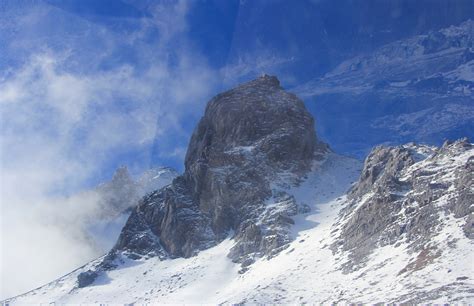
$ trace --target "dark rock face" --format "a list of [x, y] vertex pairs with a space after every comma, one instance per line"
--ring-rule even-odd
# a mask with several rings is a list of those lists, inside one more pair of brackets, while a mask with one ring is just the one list
[[88, 271], [80, 273], [78, 276], [78, 288], [82, 288], [87, 286], [93, 283], [97, 277], [98, 276], [97, 272], [90, 270], [88, 270]]
[[[271, 182], [277, 181], [281, 173], [291, 174], [296, 180], [308, 171], [314, 158], [327, 152], [327, 146], [317, 140], [314, 128], [314, 121], [301, 100], [282, 89], [276, 77], [264, 76], [218, 95], [209, 102], [204, 115], [193, 133], [186, 156], [184, 174], [176, 178], [172, 184], [143, 198], [130, 217], [113, 251], [138, 256], [188, 257], [221, 241], [233, 231], [236, 244], [229, 255], [234, 261], [249, 263], [253, 256], [271, 255], [289, 241], [289, 227], [293, 222], [290, 217], [298, 213], [298, 207], [294, 199], [284, 194], [276, 194], [271, 186]], [[266, 201], [275, 200], [281, 209], [277, 210], [267, 209]]]
[[343, 226], [341, 231], [340, 240], [332, 247], [336, 250], [339, 246], [352, 252], [352, 263], [359, 264], [377, 247], [404, 241], [409, 242], [413, 251], [432, 249], [434, 254], [439, 254], [437, 250], [428, 245], [432, 237], [440, 232], [450, 222], [444, 223], [448, 215], [463, 220], [463, 229], [466, 236], [473, 239], [474, 201], [474, 146], [464, 138], [453, 143], [446, 143], [440, 148], [433, 148], [411, 144], [398, 147], [377, 147], [368, 156], [359, 180], [349, 193], [349, 204], [341, 215]]

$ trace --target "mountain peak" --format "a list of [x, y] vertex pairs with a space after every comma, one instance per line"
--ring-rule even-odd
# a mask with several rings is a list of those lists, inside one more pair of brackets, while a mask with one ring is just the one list
[[261, 76], [245, 84], [254, 84], [265, 85], [271, 87], [276, 87], [280, 88], [280, 83], [279, 79], [275, 76], [270, 75], [266, 74], [262, 74]]
[[[294, 184], [303, 176], [311, 170], [312, 162], [328, 152], [327, 146], [317, 140], [314, 128], [314, 119], [306, 109], [304, 103], [294, 95], [286, 92], [281, 88], [277, 77], [266, 75], [215, 96], [209, 103], [191, 138], [185, 160], [185, 173], [176, 178], [171, 185], [145, 197], [131, 215], [112, 253], [123, 253], [133, 258], [145, 256], [174, 257], [189, 257], [195, 255], [201, 250], [214, 246], [233, 233], [236, 244], [229, 253], [229, 257], [245, 266], [253, 262], [253, 258], [277, 253], [291, 240], [290, 227], [293, 222], [291, 218], [301, 209], [294, 198], [273, 186], [276, 181], [283, 181], [287, 184]], [[266, 210], [269, 201], [277, 201]]]
[[313, 157], [318, 142], [314, 128], [314, 119], [306, 109], [304, 103], [294, 95], [286, 92], [280, 87], [278, 79], [273, 76], [266, 75], [215, 96], [208, 104], [204, 115], [193, 134], [187, 152], [185, 162], [186, 169], [191, 172], [192, 164], [199, 162], [210, 161], [216, 155], [246, 147], [258, 148], [247, 152], [263, 152], [269, 155], [270, 159], [281, 161], [286, 158], [291, 159], [297, 163], [299, 159], [309, 160]]
[[132, 179], [127, 167], [128, 166], [122, 165], [118, 167], [114, 173], [112, 179], [113, 182], [124, 182], [124, 181], [128, 182], [132, 182]]
[[254, 79], [243, 83], [242, 83], [231, 89], [217, 95], [213, 100], [220, 99], [224, 97], [229, 95], [238, 93], [242, 94], [249, 93], [254, 93], [258, 92], [262, 94], [268, 93], [267, 94], [281, 90], [283, 90], [280, 84], [279, 80], [276, 76], [272, 76], [267, 74], [264, 74]]

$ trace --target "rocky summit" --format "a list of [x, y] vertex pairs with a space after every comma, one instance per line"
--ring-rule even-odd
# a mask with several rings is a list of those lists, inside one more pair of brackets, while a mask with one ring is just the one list
[[[314, 121], [301, 100], [294, 95], [284, 91], [276, 77], [266, 75], [213, 97], [208, 104], [204, 114], [191, 137], [185, 160], [185, 173], [174, 180], [171, 185], [144, 198], [134, 210], [123, 230], [113, 252], [124, 252], [134, 258], [144, 256], [177, 257], [189, 257], [218, 243], [232, 234], [237, 243], [228, 255], [235, 261], [248, 265], [258, 256], [275, 254], [290, 241], [287, 229], [294, 221], [290, 218], [306, 208], [297, 205], [293, 198], [281, 192], [276, 193], [271, 184], [277, 181], [283, 174], [297, 181], [310, 170], [313, 159], [321, 157], [328, 152], [328, 147], [317, 139], [314, 128]], [[272, 198], [284, 203], [272, 211], [267, 210], [268, 202]]]

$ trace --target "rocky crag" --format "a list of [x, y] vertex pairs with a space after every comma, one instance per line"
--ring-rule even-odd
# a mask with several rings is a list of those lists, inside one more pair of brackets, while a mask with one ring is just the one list
[[[414, 261], [409, 263], [400, 273], [407, 273], [424, 268], [440, 256], [444, 250], [435, 238], [454, 222], [460, 224], [466, 237], [474, 240], [474, 147], [466, 138], [453, 142], [447, 142], [440, 148], [411, 144], [395, 147], [377, 146], [367, 157], [359, 180], [348, 193], [348, 204], [341, 212], [339, 232], [339, 238], [333, 246], [334, 250], [340, 249], [351, 252], [351, 259], [346, 266], [346, 270], [355, 270], [366, 264], [370, 254], [376, 249], [388, 245], [408, 244], [409, 252], [419, 255]], [[447, 244], [454, 249], [458, 239], [448, 237]]]
[[284, 91], [276, 77], [266, 75], [214, 97], [208, 104], [204, 114], [191, 138], [185, 160], [185, 173], [174, 180], [171, 185], [144, 197], [133, 211], [109, 257], [104, 261], [106, 268], [118, 252], [133, 258], [156, 256], [164, 258], [185, 257], [196, 255], [199, 251], [215, 245], [231, 234], [237, 242], [228, 255], [235, 262], [240, 262], [244, 268], [260, 256], [271, 256], [282, 250], [290, 241], [289, 228], [294, 223], [291, 217], [308, 208], [297, 204], [294, 198], [277, 187], [297, 182], [309, 171], [314, 160], [322, 158], [329, 150], [326, 144], [318, 141], [314, 128], [314, 120], [301, 101], [294, 95]]

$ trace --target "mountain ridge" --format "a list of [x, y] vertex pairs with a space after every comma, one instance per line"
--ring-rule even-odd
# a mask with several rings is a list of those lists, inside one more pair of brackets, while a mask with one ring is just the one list
[[[366, 256], [367, 260], [349, 268], [346, 264], [354, 261], [352, 251], [339, 242], [347, 222], [348, 213], [353, 212], [352, 200], [347, 194], [347, 189], [357, 195], [357, 178], [363, 166], [356, 160], [330, 153], [322, 161], [314, 161], [311, 171], [303, 182], [288, 189], [287, 193], [294, 194], [299, 202], [309, 201], [310, 211], [296, 216], [292, 234], [294, 238], [286, 249], [270, 259], [260, 258], [250, 265], [245, 273], [240, 274], [241, 267], [226, 256], [236, 242], [229, 238], [224, 239], [221, 243], [187, 259], [179, 258], [162, 260], [157, 257], [134, 260], [124, 256], [115, 257], [115, 262], [120, 268], [108, 271], [98, 276], [94, 283], [84, 288], [77, 288], [77, 276], [83, 271], [89, 271], [102, 263], [102, 259], [93, 262], [65, 277], [18, 298], [10, 300], [11, 304], [32, 301], [51, 301], [68, 303], [83, 302], [149, 302], [184, 303], [198, 300], [209, 303], [272, 303], [309, 302], [345, 303], [354, 302], [414, 303], [469, 302], [474, 298], [472, 274], [472, 266], [468, 263], [474, 248], [472, 237], [467, 237], [464, 229], [466, 217], [457, 218], [450, 212], [443, 220], [443, 225], [429, 241], [442, 247], [442, 253], [432, 252], [431, 248], [412, 249], [409, 243], [402, 241], [377, 246]], [[411, 144], [406, 145], [405, 149], [422, 153], [408, 169], [418, 173], [428, 161], [430, 165], [441, 154], [446, 163], [439, 165], [440, 169], [447, 170], [451, 167], [460, 168], [474, 160], [473, 145], [464, 139], [440, 148]], [[458, 155], [456, 147], [464, 143], [470, 144], [464, 154]], [[401, 150], [401, 147], [384, 147], [388, 152]], [[382, 147], [373, 150], [377, 156]], [[370, 162], [364, 168], [371, 169]], [[425, 204], [419, 208], [436, 204]]]
[[146, 195], [133, 210], [116, 244], [108, 254], [49, 284], [8, 301], [13, 304], [31, 301], [66, 303], [160, 302], [255, 303], [325, 302], [330, 303], [379, 302], [414, 303], [440, 301], [472, 301], [474, 284], [469, 271], [469, 254], [474, 253], [472, 201], [474, 146], [466, 139], [446, 143], [440, 148], [411, 143], [395, 147], [380, 146], [373, 149], [362, 166], [357, 160], [336, 154], [316, 136], [313, 119], [300, 99], [282, 90], [277, 77], [265, 75], [257, 79], [215, 96], [208, 104], [204, 115], [191, 137], [186, 157], [184, 174], [175, 178], [171, 184]]

